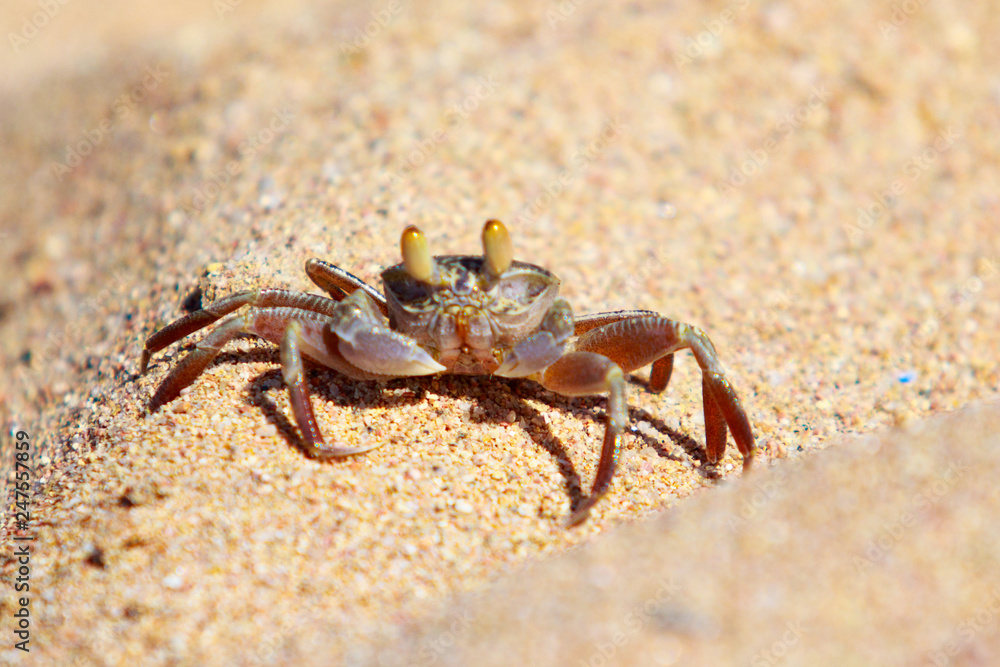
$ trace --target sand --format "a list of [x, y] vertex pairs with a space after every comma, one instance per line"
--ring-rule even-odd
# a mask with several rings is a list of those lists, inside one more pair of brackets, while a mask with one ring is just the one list
[[[417, 6], [393, 1], [369, 6], [110, 3], [100, 14], [69, 2], [26, 38], [38, 5], [20, 2], [0, 10], [11, 33], [0, 78], [0, 300], [2, 460], [6, 488], [0, 664], [468, 664], [472, 657], [497, 664], [992, 664], [1000, 652], [996, 527], [997, 328], [1000, 323], [1000, 81], [996, 76], [998, 19], [988, 3], [870, 6], [784, 4], [666, 5]], [[380, 269], [399, 261], [399, 234], [408, 223], [424, 229], [436, 254], [478, 253], [481, 224], [493, 216], [511, 228], [517, 258], [552, 269], [577, 313], [643, 307], [704, 328], [744, 401], [759, 442], [757, 469], [743, 480], [734, 446], [718, 467], [706, 464], [698, 366], [682, 353], [668, 391], [652, 395], [640, 370], [628, 384], [631, 422], [614, 487], [583, 526], [569, 531], [561, 523], [593, 480], [603, 428], [603, 398], [563, 398], [529, 382], [458, 376], [358, 384], [327, 370], [309, 373], [314, 407], [325, 435], [342, 443], [383, 445], [349, 461], [315, 462], [300, 448], [273, 346], [249, 339], [234, 342], [184, 395], [150, 416], [145, 404], [185, 348], [179, 344], [158, 354], [144, 377], [136, 373], [144, 339], [192, 306], [260, 285], [312, 290], [302, 263], [319, 256], [377, 285]], [[19, 609], [14, 534], [30, 534], [30, 654], [17, 650], [9, 626]], [[31, 442], [31, 515], [27, 533], [15, 533], [15, 433], [24, 430]]]

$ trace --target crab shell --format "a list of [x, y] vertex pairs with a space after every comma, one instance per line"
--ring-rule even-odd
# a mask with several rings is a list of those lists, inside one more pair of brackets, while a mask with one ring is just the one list
[[559, 280], [554, 274], [536, 265], [515, 261], [498, 277], [493, 277], [486, 269], [484, 256], [434, 256], [439, 275], [436, 284], [424, 283], [413, 277], [403, 263], [388, 268], [381, 274], [391, 328], [410, 337], [453, 374], [492, 374], [501, 366], [504, 352], [537, 330], [558, 296]]

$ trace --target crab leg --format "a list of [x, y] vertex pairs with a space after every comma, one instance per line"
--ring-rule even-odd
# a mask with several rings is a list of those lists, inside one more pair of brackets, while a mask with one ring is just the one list
[[[246, 308], [245, 311], [227, 318], [195, 345], [194, 349], [183, 358], [170, 372], [162, 382], [149, 402], [150, 414], [176, 398], [184, 388], [191, 384], [215, 358], [226, 344], [241, 334], [254, 334], [276, 343], [281, 341], [281, 332], [291, 319], [317, 320], [323, 323], [330, 322], [330, 317], [317, 312], [287, 308]], [[180, 325], [191, 315], [175, 323]], [[314, 299], [328, 300], [313, 295]], [[293, 296], [310, 296], [290, 293]], [[245, 295], [234, 295], [233, 299]], [[205, 310], [191, 314], [197, 315]]]
[[[707, 335], [699, 328], [658, 316], [643, 316], [629, 318], [597, 327], [584, 333], [577, 342], [577, 350], [597, 352], [616, 362], [625, 373], [654, 363], [650, 386], [655, 392], [666, 386], [672, 367], [672, 354], [679, 349], [688, 348], [694, 355], [702, 371], [707, 456], [710, 462], [717, 462], [725, 453], [727, 428], [732, 431], [737, 446], [744, 460], [744, 471], [751, 465], [754, 451], [754, 437], [744, 410], [734, 389], [725, 376], [714, 347]], [[656, 364], [662, 362], [658, 370]]]
[[614, 475], [619, 455], [620, 435], [627, 420], [626, 387], [622, 370], [615, 362], [603, 355], [586, 351], [575, 351], [561, 358], [542, 372], [538, 381], [545, 387], [566, 396], [581, 396], [608, 393], [607, 423], [600, 460], [590, 495], [579, 505], [566, 522], [570, 526], [578, 524], [587, 518], [592, 507], [606, 492]]
[[[627, 319], [650, 316], [659, 317], [657, 312], [645, 310], [628, 310], [591, 314], [577, 317], [575, 321], [575, 335], [579, 336], [593, 329]], [[662, 391], [667, 387], [672, 373], [674, 357], [672, 352], [656, 360], [652, 364], [648, 388], [652, 391], [657, 393]]]
[[246, 305], [257, 307], [291, 307], [331, 316], [337, 303], [321, 296], [274, 288], [269, 288], [243, 292], [215, 301], [204, 308], [180, 318], [151, 335], [146, 341], [140, 364], [140, 375], [145, 374], [152, 354], [205, 327]]
[[646, 310], [623, 310], [618, 311], [590, 314], [576, 317], [574, 322], [575, 326], [575, 335], [579, 336], [595, 328], [623, 320], [643, 316], [658, 316], [657, 312]]
[[300, 345], [302, 341], [303, 325], [300, 321], [291, 321], [286, 328], [281, 340], [280, 351], [283, 378], [288, 389], [290, 401], [296, 422], [302, 434], [305, 447], [312, 456], [320, 458], [341, 457], [361, 453], [375, 448], [383, 444], [377, 440], [368, 446], [356, 447], [339, 447], [326, 445], [318, 425], [309, 397]]
[[224, 345], [246, 330], [247, 324], [246, 314], [239, 314], [227, 319], [196, 344], [195, 348], [180, 361], [162, 382], [150, 401], [148, 407], [150, 414], [175, 398], [202, 373], [207, 366], [218, 354]]
[[340, 301], [357, 290], [362, 289], [369, 295], [384, 315], [388, 315], [388, 311], [385, 298], [383, 295], [359, 278], [341, 268], [319, 259], [311, 259], [306, 262], [305, 269], [311, 280], [319, 287], [329, 294], [335, 301]]
[[[305, 445], [310, 454], [319, 457], [337, 457], [360, 453], [378, 446], [379, 442], [363, 447], [333, 447], [325, 445], [309, 400], [303, 361], [303, 347], [307, 356], [357, 379], [373, 379], [387, 376], [360, 368], [343, 355], [341, 345], [344, 341], [333, 330], [337, 317], [292, 307], [248, 308], [244, 312], [229, 317], [196, 344], [195, 348], [180, 361], [162, 382], [148, 404], [150, 413], [173, 400], [202, 373], [225, 345], [240, 334], [253, 334], [280, 345], [283, 377], [288, 387], [294, 417], [302, 433]], [[400, 358], [396, 361], [407, 369], [416, 362], [434, 363], [418, 348], [415, 354], [406, 347], [403, 355], [393, 348]], [[343, 305], [318, 297], [312, 297], [338, 306], [336, 314], [343, 321], [345, 312], [358, 298], [351, 299]], [[349, 315], [346, 320], [354, 323], [360, 334], [369, 333], [380, 343], [376, 327], [370, 333], [363, 320], [355, 322]], [[387, 336], [398, 336], [390, 331]]]

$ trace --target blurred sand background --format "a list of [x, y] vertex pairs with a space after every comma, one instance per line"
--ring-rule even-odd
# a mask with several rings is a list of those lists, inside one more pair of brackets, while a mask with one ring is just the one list
[[[998, 325], [1000, 310], [1000, 18], [988, 2], [466, 3], [216, 3], [6, 3], [0, 12], [0, 297], [2, 468], [5, 478], [0, 664], [693, 664], [997, 664], [1000, 660]], [[604, 399], [565, 399], [527, 382], [445, 377], [372, 386], [320, 370], [310, 373], [314, 407], [326, 436], [348, 443], [385, 442], [381, 448], [343, 462], [313, 462], [299, 448], [273, 348], [248, 339], [235, 342], [186, 394], [150, 417], [144, 404], [184, 348], [159, 353], [145, 378], [135, 376], [144, 337], [193, 306], [259, 284], [311, 290], [302, 262], [320, 256], [375, 284], [381, 268], [399, 262], [398, 234], [410, 222], [422, 227], [437, 254], [478, 253], [481, 223], [490, 216], [508, 222], [519, 258], [554, 270], [577, 313], [644, 307], [702, 327], [712, 336], [758, 435], [759, 465], [743, 480], [734, 448], [720, 467], [706, 465], [698, 367], [683, 353], [665, 394], [646, 393], [644, 370], [629, 385], [632, 423], [614, 487], [583, 527], [567, 531], [560, 523], [593, 480], [603, 428]], [[14, 432], [32, 440], [31, 654], [13, 649]]]

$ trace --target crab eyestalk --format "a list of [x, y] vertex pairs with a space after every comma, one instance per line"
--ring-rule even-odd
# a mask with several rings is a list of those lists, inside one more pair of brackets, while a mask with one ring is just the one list
[[436, 264], [430, 253], [426, 237], [417, 227], [410, 225], [404, 231], [401, 238], [401, 250], [406, 271], [415, 279], [426, 284], [435, 284], [438, 279], [438, 272]]
[[499, 220], [491, 219], [485, 223], [482, 234], [485, 263], [487, 271], [491, 278], [498, 278], [511, 266], [513, 259], [513, 248], [510, 236], [505, 226]]

